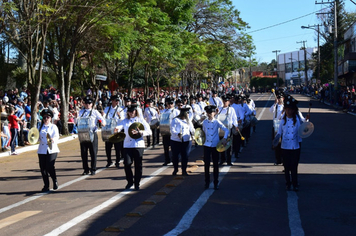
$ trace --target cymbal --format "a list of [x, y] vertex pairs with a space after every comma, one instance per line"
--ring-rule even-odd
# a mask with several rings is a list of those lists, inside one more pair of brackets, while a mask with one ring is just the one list
[[29, 143], [33, 145], [37, 143], [39, 138], [39, 132], [37, 128], [33, 127], [34, 128], [31, 128], [28, 134], [28, 137]]
[[231, 147], [232, 143], [232, 139], [229, 137], [228, 139], [227, 137], [227, 141], [226, 145], [223, 145], [222, 141], [223, 139], [220, 140], [216, 147], [217, 151], [219, 152], [223, 152], [227, 150], [227, 149]]
[[314, 130], [314, 126], [312, 122], [305, 122], [301, 124], [299, 128], [298, 133], [301, 138], [306, 138], [310, 136], [313, 132]]
[[47, 133], [46, 136], [47, 140], [47, 144], [48, 144], [50, 150], [52, 150], [52, 142], [51, 137], [49, 133]]
[[136, 122], [132, 123], [129, 127], [129, 128], [128, 132], [130, 137], [134, 139], [138, 139], [138, 138], [142, 137], [139, 133], [137, 134], [132, 134], [132, 131], [135, 130], [144, 130], [144, 127], [142, 123], [138, 122]]
[[194, 135], [194, 139], [198, 145], [203, 145], [205, 143], [206, 137], [205, 133], [201, 128], [197, 128], [195, 131]]
[[117, 143], [123, 141], [125, 139], [126, 135], [124, 132], [117, 132], [119, 133], [115, 133], [109, 137], [108, 141], [112, 143]]

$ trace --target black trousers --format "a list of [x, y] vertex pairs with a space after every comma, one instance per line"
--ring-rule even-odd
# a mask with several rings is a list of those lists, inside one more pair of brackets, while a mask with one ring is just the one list
[[55, 180], [56, 181], [55, 162], [58, 153], [56, 153], [48, 154], [48, 151], [47, 154], [42, 154], [38, 154], [39, 160], [39, 165], [41, 173], [45, 188], [49, 188], [49, 177], [50, 175], [54, 183]]
[[23, 128], [24, 128], [22, 123], [19, 123], [18, 126], [19, 126], [18, 139], [18, 146], [25, 146], [24, 141], [23, 132]]
[[235, 153], [235, 158], [239, 157], [238, 156], [238, 154], [240, 150], [241, 144], [241, 140], [242, 142], [241, 137], [239, 133], [237, 135], [233, 135], [233, 153]]
[[231, 146], [225, 151], [220, 153], [220, 161], [221, 163], [225, 163], [225, 161], [229, 164], [231, 164], [231, 151], [232, 147]]
[[300, 149], [288, 150], [290, 149], [281, 149], [281, 153], [283, 160], [283, 165], [284, 165], [286, 185], [290, 187], [292, 183], [294, 187], [298, 187], [298, 167], [300, 155]]
[[[275, 158], [276, 162], [274, 163], [279, 164], [283, 163], [282, 157], [281, 154], [281, 143], [279, 143], [277, 147], [274, 148], [275, 154]], [[272, 125], [272, 140], [273, 140], [276, 134], [274, 130], [274, 128]]]
[[[158, 132], [159, 130], [157, 128], [153, 129], [151, 127], [152, 135], [152, 145], [155, 145], [159, 143], [159, 132]], [[147, 136], [147, 146], [150, 147], [151, 145], [151, 136]]]
[[[96, 171], [97, 156], [98, 148], [98, 137], [96, 131], [94, 134], [94, 138], [93, 142], [86, 142], [80, 143], [81, 155], [82, 160], [83, 168], [85, 172], [89, 172], [89, 170], [94, 171]], [[89, 169], [88, 162], [88, 149], [91, 157], [91, 169]]]
[[170, 144], [170, 135], [162, 135], [163, 147], [164, 149], [165, 163], [170, 163], [171, 161], [169, 150]]
[[112, 147], [114, 146], [116, 156], [116, 160], [115, 163], [118, 164], [119, 164], [120, 160], [123, 155], [123, 140], [122, 142], [114, 143], [109, 142], [105, 142], [105, 148], [107, 159], [107, 163], [112, 163], [111, 153], [112, 151]]
[[219, 154], [215, 147], [210, 147], [204, 146], [204, 161], [205, 179], [205, 183], [208, 184], [210, 183], [210, 171], [209, 173], [210, 167], [210, 163], [212, 159], [213, 165], [213, 171], [214, 181], [214, 185], [217, 185], [219, 181], [218, 182], [219, 172], [219, 162], [218, 164], [219, 158]]
[[183, 142], [179, 142], [171, 140], [172, 159], [173, 164], [174, 168], [174, 171], [178, 171], [179, 156], [179, 154], [181, 158], [182, 172], [185, 173], [186, 173], [187, 166], [188, 160], [189, 155], [192, 143], [191, 141]]
[[[143, 158], [144, 148], [124, 148], [124, 167], [126, 178], [128, 184], [135, 184], [135, 187], [139, 187], [139, 184], [142, 177], [142, 162]], [[131, 167], [134, 162], [135, 173], [135, 177], [133, 174], [132, 169]]]

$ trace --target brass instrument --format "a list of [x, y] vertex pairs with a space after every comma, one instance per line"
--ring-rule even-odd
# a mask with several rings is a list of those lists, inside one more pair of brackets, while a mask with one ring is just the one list
[[193, 137], [197, 144], [201, 146], [202, 145], [205, 143], [206, 137], [205, 133], [201, 128], [197, 128], [195, 131], [194, 135]]
[[47, 140], [47, 144], [50, 150], [52, 150], [52, 141], [51, 137], [49, 133], [47, 133], [46, 136]]
[[108, 139], [109, 142], [114, 143], [118, 143], [124, 140], [126, 136], [127, 135], [123, 132], [117, 132], [119, 133], [115, 133], [111, 135]]
[[30, 144], [33, 145], [37, 143], [39, 138], [39, 132], [37, 128], [33, 127], [34, 128], [31, 128], [28, 134], [28, 139]]
[[224, 145], [222, 141], [223, 139], [220, 140], [216, 147], [217, 151], [219, 152], [223, 152], [227, 150], [227, 149], [231, 147], [232, 143], [232, 138], [228, 137], [230, 138], [227, 138], [225, 145]]
[[129, 127], [128, 132], [130, 137], [134, 139], [138, 139], [138, 138], [142, 137], [140, 133], [134, 134], [131, 132], [134, 130], [139, 131], [144, 130], [144, 127], [142, 123], [138, 122], [136, 122], [132, 123]]

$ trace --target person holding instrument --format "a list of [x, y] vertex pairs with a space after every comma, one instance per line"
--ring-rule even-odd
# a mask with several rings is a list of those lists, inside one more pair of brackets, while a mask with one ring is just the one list
[[39, 164], [44, 185], [41, 192], [45, 192], [49, 191], [49, 175], [52, 179], [53, 183], [53, 190], [58, 189], [58, 185], [55, 168], [55, 163], [57, 156], [59, 152], [59, 149], [57, 144], [59, 139], [59, 134], [58, 127], [54, 124], [52, 124], [53, 112], [49, 109], [45, 109], [41, 111], [42, 121], [39, 130], [39, 146], [37, 151], [39, 159]]
[[[149, 124], [145, 120], [144, 118], [140, 116], [137, 110], [137, 104], [127, 106], [127, 116], [115, 129], [115, 133], [119, 132], [124, 128], [125, 137], [123, 146], [124, 148], [123, 156], [124, 162], [124, 167], [127, 183], [125, 189], [130, 189], [134, 184], [135, 190], [139, 190], [140, 186], [140, 182], [142, 175], [142, 165], [143, 155], [145, 147], [145, 143], [143, 137], [147, 136], [152, 134]], [[134, 176], [131, 167], [134, 162], [135, 169], [135, 174]]]

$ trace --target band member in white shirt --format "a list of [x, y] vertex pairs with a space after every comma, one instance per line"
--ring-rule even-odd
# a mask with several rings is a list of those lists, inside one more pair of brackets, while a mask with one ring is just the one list
[[[143, 137], [145, 136], [152, 135], [151, 130], [149, 125], [144, 118], [140, 116], [137, 110], [138, 107], [136, 103], [127, 107], [127, 117], [115, 128], [115, 132], [119, 132], [123, 129], [125, 134], [124, 145], [124, 167], [127, 183], [125, 189], [130, 189], [134, 184], [135, 190], [139, 190], [140, 186], [140, 181], [142, 177], [142, 165], [143, 155], [145, 147], [145, 143]], [[136, 122], [142, 123], [144, 130], [135, 129], [129, 130], [130, 126]], [[133, 176], [132, 166], [134, 162], [135, 174]], [[136, 138], [131, 137], [132, 135], [137, 136]], [[131, 132], [131, 134], [128, 133]]]
[[52, 123], [53, 112], [49, 109], [45, 109], [41, 111], [42, 120], [39, 131], [39, 146], [37, 151], [39, 159], [39, 164], [44, 184], [44, 187], [42, 188], [42, 192], [46, 192], [49, 191], [49, 175], [52, 179], [53, 183], [53, 190], [58, 189], [58, 185], [55, 168], [55, 163], [59, 150], [58, 146], [59, 134], [58, 127]]
[[[144, 109], [144, 113], [143, 115], [148, 124], [150, 124], [152, 135], [152, 143], [153, 149], [157, 143], [158, 145], [159, 143], [159, 138], [157, 130], [157, 125], [159, 121], [159, 115], [157, 110], [156, 107], [153, 106], [153, 100], [151, 99], [147, 99], [146, 102], [147, 107]], [[147, 146], [150, 147], [151, 145], [151, 137], [149, 136], [147, 136]], [[157, 122], [156, 123], [156, 124], [153, 123]]]
[[[173, 119], [170, 127], [171, 135], [171, 142], [172, 158], [174, 169], [172, 175], [176, 175], [178, 171], [179, 154], [181, 157], [182, 175], [187, 176], [188, 174], [186, 169], [187, 169], [188, 158], [190, 151], [192, 143], [192, 135], [194, 135], [195, 130], [192, 123], [188, 117], [188, 112], [190, 108], [180, 108], [180, 114]], [[180, 107], [184, 104], [180, 103]]]
[[193, 120], [195, 116], [199, 116], [199, 118], [202, 114], [202, 111], [200, 107], [196, 102], [197, 98], [195, 96], [191, 96], [190, 101], [193, 113]]
[[[82, 142], [80, 143], [81, 155], [83, 166], [84, 171], [82, 175], [88, 175], [90, 170], [91, 175], [95, 175], [96, 173], [97, 156], [98, 148], [98, 144], [97, 127], [96, 125], [100, 119], [102, 127], [103, 126], [107, 125], [106, 124], [105, 120], [100, 113], [92, 108], [93, 104], [93, 99], [89, 96], [88, 96], [83, 99], [84, 103], [84, 109], [80, 110], [78, 115], [77, 118], [83, 118], [92, 117], [90, 127], [94, 127], [92, 129], [94, 136], [93, 142]], [[91, 158], [91, 167], [89, 170], [88, 161], [88, 151], [89, 151]]]
[[286, 183], [286, 190], [291, 190], [291, 186], [293, 185], [293, 191], [299, 191], [298, 174], [298, 167], [300, 156], [300, 143], [302, 142], [302, 138], [299, 136], [298, 131], [301, 123], [300, 119], [298, 115], [298, 109], [297, 105], [298, 101], [293, 98], [292, 96], [288, 96], [284, 101], [285, 116], [281, 120], [278, 131], [275, 138], [273, 142], [273, 147], [281, 137], [281, 154], [283, 161], [284, 171]]
[[[161, 132], [162, 137], [164, 152], [165, 160], [163, 164], [163, 166], [166, 166], [171, 163], [171, 159], [169, 151], [170, 143], [170, 139], [171, 135], [169, 134], [162, 135], [162, 133]], [[162, 111], [162, 115], [163, 114], [169, 113], [169, 118], [171, 119], [176, 116], [174, 113], [176, 110], [174, 107], [174, 100], [170, 98], [165, 98], [165, 102], [166, 108]]]
[[229, 135], [229, 130], [222, 123], [222, 122], [214, 118], [216, 111], [216, 106], [212, 105], [205, 106], [205, 108], [208, 118], [203, 121], [203, 130], [206, 136], [206, 140], [204, 144], [203, 143], [204, 149], [204, 159], [205, 181], [205, 189], [209, 188], [210, 180], [210, 163], [212, 159], [213, 165], [214, 187], [215, 190], [218, 190], [219, 176], [219, 154], [216, 147], [220, 140], [219, 137], [219, 129], [223, 129], [224, 131], [223, 143], [226, 144], [226, 140]]
[[[233, 125], [233, 129], [237, 129], [235, 128], [238, 127], [238, 122], [235, 110], [233, 109], [235, 108], [230, 107], [230, 96], [226, 95], [223, 95], [222, 98], [223, 104], [224, 104], [222, 108], [217, 115], [217, 118], [220, 114], [222, 115], [226, 115], [228, 120], [228, 123]], [[219, 165], [223, 165], [225, 162], [226, 161], [228, 166], [229, 165], [231, 166], [233, 165], [231, 161], [231, 147], [230, 147], [224, 152], [222, 152], [220, 153], [221, 157]], [[231, 130], [229, 130], [230, 132], [231, 135]]]
[[207, 104], [203, 101], [203, 97], [202, 94], [197, 94], [198, 101], [197, 103], [199, 106], [203, 114], [204, 112], [205, 114], [205, 110], [204, 109]]
[[[117, 125], [118, 124], [125, 118], [124, 108], [123, 110], [123, 108], [119, 106], [120, 99], [117, 95], [113, 95], [110, 97], [111, 103], [112, 104], [105, 108], [104, 112], [103, 110], [103, 115], [104, 115], [106, 119], [115, 119]], [[115, 165], [118, 168], [120, 164], [120, 160], [123, 155], [123, 142], [111, 143], [113, 142], [106, 141], [105, 144], [105, 148], [107, 159], [107, 163], [106, 167], [110, 167], [113, 164], [111, 156], [112, 148], [114, 146], [116, 156]]]
[[220, 97], [217, 96], [217, 92], [216, 90], [212, 90], [211, 93], [211, 97], [209, 99], [209, 105], [215, 105], [219, 111], [223, 106], [223, 103]]
[[[275, 102], [269, 109], [270, 111], [273, 115], [272, 137], [272, 139], [274, 139], [278, 130], [279, 125], [281, 120], [284, 109], [284, 103], [283, 105], [284, 97], [284, 93], [279, 91], [276, 92], [276, 97]], [[275, 147], [274, 146], [275, 156], [276, 162], [273, 164], [277, 165], [282, 164], [281, 150], [281, 146], [280, 144]]]
[[[232, 108], [234, 108], [236, 115], [238, 123], [238, 127], [235, 127], [235, 129], [239, 129], [240, 132], [242, 132], [242, 129], [244, 121], [245, 115], [245, 111], [242, 103], [241, 95], [236, 94], [233, 101], [234, 101], [234, 104], [231, 105]], [[240, 133], [233, 133], [233, 152], [235, 156], [235, 158], [238, 158], [241, 145], [242, 142]]]

